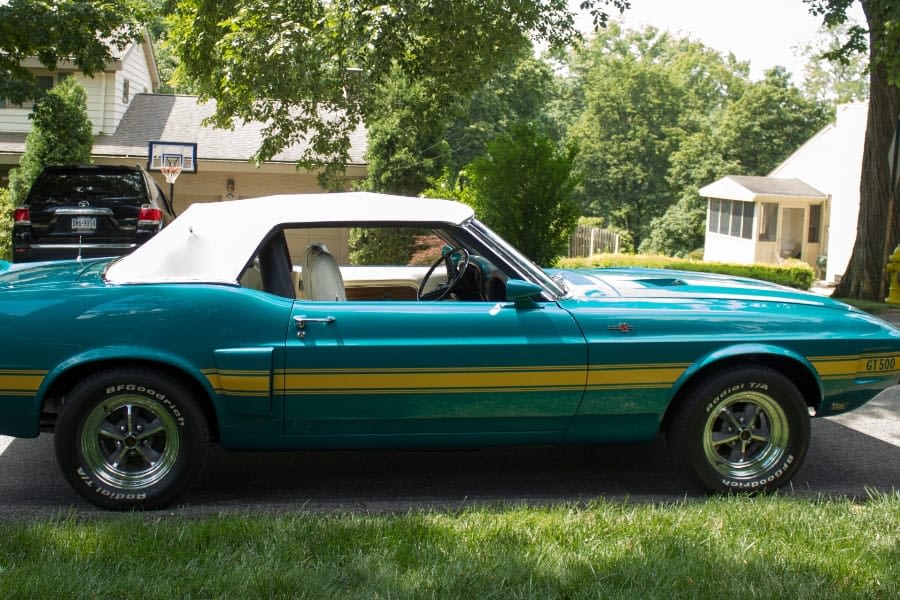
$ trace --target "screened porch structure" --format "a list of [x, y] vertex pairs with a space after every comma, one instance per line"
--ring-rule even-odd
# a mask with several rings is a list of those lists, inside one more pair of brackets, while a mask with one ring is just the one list
[[729, 175], [700, 189], [699, 194], [708, 199], [704, 260], [739, 263], [780, 264], [789, 259], [798, 259], [816, 268], [818, 258], [824, 254], [827, 247], [827, 228], [830, 196], [797, 179]]

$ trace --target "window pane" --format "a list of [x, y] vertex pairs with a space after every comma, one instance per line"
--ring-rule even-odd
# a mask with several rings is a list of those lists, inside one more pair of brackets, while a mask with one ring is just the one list
[[718, 232], [725, 235], [728, 234], [730, 226], [730, 219], [732, 200], [722, 200]]
[[778, 220], [778, 205], [774, 203], [763, 203], [759, 231], [759, 241], [767, 241], [774, 242], [776, 239]]
[[755, 211], [755, 204], [747, 202], [749, 203], [744, 203], [743, 212], [743, 219], [741, 237], [745, 239], [752, 239], [753, 222]]
[[730, 224], [729, 235], [733, 237], [740, 237], [742, 218], [742, 212], [745, 202], [735, 201], [732, 204], [732, 211]]
[[718, 233], [718, 223], [720, 216], [720, 200], [712, 198], [709, 201], [709, 219], [708, 228], [711, 233]]
[[820, 229], [822, 209], [822, 205], [812, 205], [810, 208], [810, 217], [808, 233], [808, 243], [819, 243], [820, 239]]

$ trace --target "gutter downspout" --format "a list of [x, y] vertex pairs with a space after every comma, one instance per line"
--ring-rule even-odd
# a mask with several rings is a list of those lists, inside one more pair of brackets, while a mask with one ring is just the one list
[[104, 70], [100, 74], [101, 79], [99, 117], [99, 124], [97, 133], [100, 134], [104, 133], [106, 121], [106, 106], [107, 102], [106, 98], [107, 82], [107, 75]]

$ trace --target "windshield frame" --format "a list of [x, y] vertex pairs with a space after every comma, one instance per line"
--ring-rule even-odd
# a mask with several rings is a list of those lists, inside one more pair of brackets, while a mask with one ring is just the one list
[[539, 266], [528, 258], [508, 242], [483, 223], [474, 218], [472, 218], [462, 225], [487, 242], [488, 246], [511, 267], [516, 270], [523, 279], [529, 280], [542, 286], [556, 300], [563, 298], [568, 292], [559, 281], [555, 280]]

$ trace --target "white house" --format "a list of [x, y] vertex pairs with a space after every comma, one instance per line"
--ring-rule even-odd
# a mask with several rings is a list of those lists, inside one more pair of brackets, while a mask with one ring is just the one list
[[820, 275], [827, 281], [839, 281], [847, 266], [856, 237], [862, 157], [867, 115], [867, 102], [838, 106], [836, 121], [821, 130], [766, 177], [728, 176], [701, 189], [700, 195], [709, 198], [704, 259], [712, 261], [777, 263], [787, 258], [798, 258], [816, 267], [820, 257], [827, 260], [826, 271]]
[[[83, 75], [71, 61], [64, 60], [59, 62], [56, 70], [51, 72], [35, 58], [26, 59], [22, 64], [36, 75], [39, 85], [47, 91], [64, 78], [73, 77], [85, 88], [87, 95], [87, 111], [94, 135], [114, 133], [130, 104], [135, 94], [152, 92], [159, 88], [159, 78], [150, 38], [145, 34], [140, 42], [131, 44], [121, 51], [113, 48], [114, 59], [107, 64], [103, 70], [92, 77]], [[33, 106], [31, 101], [15, 106], [0, 98], [0, 132], [12, 132], [26, 133], [30, 130], [31, 122], [28, 116]]]

